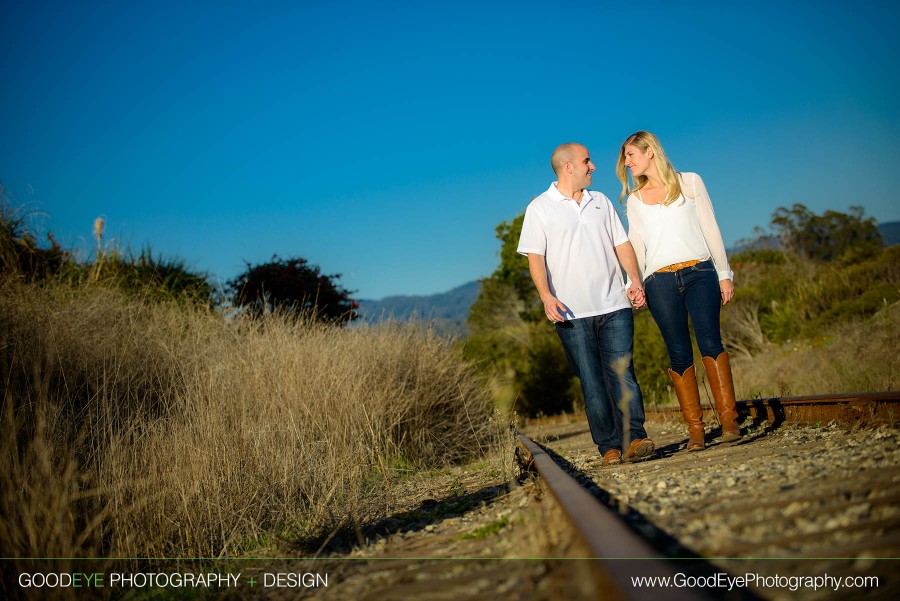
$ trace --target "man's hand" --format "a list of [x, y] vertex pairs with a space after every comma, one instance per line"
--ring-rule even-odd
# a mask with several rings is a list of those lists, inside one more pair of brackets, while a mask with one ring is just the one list
[[568, 308], [555, 297], [551, 295], [542, 298], [543, 306], [544, 304], [545, 314], [551, 322], [561, 323], [565, 321], [564, 313], [565, 314], [569, 312]]
[[627, 289], [627, 295], [634, 309], [639, 309], [646, 306], [646, 298], [644, 290], [642, 286], [636, 282], [632, 282], [631, 286]]

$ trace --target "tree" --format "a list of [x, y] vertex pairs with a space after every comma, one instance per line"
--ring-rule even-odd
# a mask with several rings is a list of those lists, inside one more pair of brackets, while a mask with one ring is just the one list
[[852, 261], [874, 257], [880, 253], [883, 247], [883, 242], [874, 218], [865, 218], [863, 206], [850, 206], [849, 213], [827, 210], [821, 215], [814, 214], [805, 205], [797, 203], [789, 209], [782, 207], [776, 210], [771, 220], [771, 226], [776, 233], [784, 248], [795, 252], [806, 258], [826, 262], [845, 258]]
[[580, 400], [577, 386], [553, 326], [544, 318], [543, 307], [529, 274], [527, 258], [516, 252], [524, 215], [501, 224], [496, 229], [497, 238], [501, 241], [500, 263], [491, 276], [483, 280], [480, 293], [470, 310], [468, 324], [470, 334], [465, 343], [465, 355], [493, 375], [498, 403], [526, 415], [553, 414], [572, 409]]
[[723, 335], [726, 345], [750, 353], [762, 349], [766, 341], [778, 343], [805, 337], [814, 338], [835, 324], [851, 319], [869, 317], [900, 298], [898, 258], [900, 247], [885, 248], [874, 219], [865, 217], [863, 207], [851, 207], [848, 213], [827, 210], [821, 215], [814, 214], [802, 204], [795, 204], [791, 208], [781, 207], [774, 212], [770, 224], [772, 235], [759, 230], [758, 238], [730, 257], [738, 283], [734, 306], [723, 317]]
[[248, 270], [226, 284], [227, 288], [233, 293], [233, 305], [248, 309], [254, 316], [278, 310], [293, 313], [311, 311], [316, 317], [325, 321], [340, 323], [356, 319], [358, 304], [350, 298], [350, 292], [342, 288], [337, 282], [341, 274], [328, 275], [322, 274], [319, 267], [311, 264], [304, 258], [294, 257], [283, 259], [274, 254], [271, 261], [257, 265], [246, 264]]

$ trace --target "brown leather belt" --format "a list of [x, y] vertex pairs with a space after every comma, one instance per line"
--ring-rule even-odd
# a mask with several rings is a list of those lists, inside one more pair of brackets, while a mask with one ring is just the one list
[[702, 262], [701, 260], [691, 260], [689, 261], [681, 262], [670, 265], [657, 270], [657, 273], [662, 272], [673, 272], [693, 266], [698, 264]]

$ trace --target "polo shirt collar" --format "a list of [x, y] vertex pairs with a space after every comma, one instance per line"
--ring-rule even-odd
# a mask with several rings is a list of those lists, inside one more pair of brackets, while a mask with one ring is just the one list
[[[575, 201], [570, 197], [566, 196], [559, 191], [557, 187], [558, 182], [554, 181], [550, 186], [547, 192], [548, 196], [553, 200], [559, 201], [570, 200]], [[585, 189], [583, 195], [581, 204], [582, 208], [586, 203], [585, 201], [593, 200], [592, 192], [588, 189]]]

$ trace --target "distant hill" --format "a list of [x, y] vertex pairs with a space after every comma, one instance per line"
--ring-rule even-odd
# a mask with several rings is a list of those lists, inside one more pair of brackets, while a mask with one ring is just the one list
[[407, 320], [413, 319], [431, 322], [438, 332], [449, 335], [463, 335], [467, 334], [466, 321], [470, 307], [477, 298], [481, 285], [476, 281], [464, 284], [447, 292], [421, 296], [392, 296], [377, 300], [360, 300], [359, 314], [362, 320], [369, 323], [374, 323], [388, 319]]
[[886, 246], [900, 244], [900, 221], [882, 223], [877, 226]]

